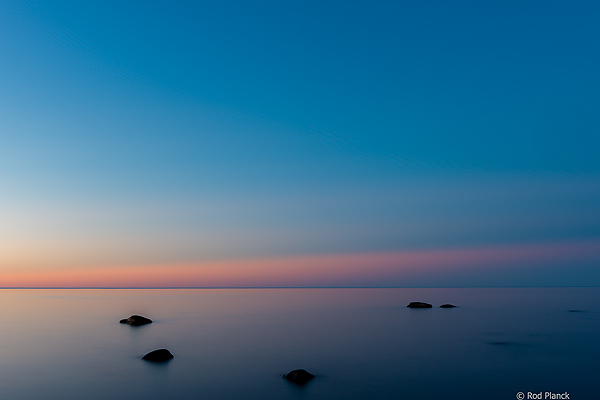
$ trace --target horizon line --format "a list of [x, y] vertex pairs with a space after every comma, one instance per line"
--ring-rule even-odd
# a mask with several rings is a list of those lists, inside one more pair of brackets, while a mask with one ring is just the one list
[[600, 287], [600, 285], [550, 285], [546, 286], [263, 286], [250, 286], [246, 287], [242, 286], [206, 287], [197, 287], [193, 286], [189, 287], [170, 286], [166, 287], [99, 287], [92, 286], [88, 287], [19, 287], [0, 287], [0, 290], [27, 290], [44, 289], [59, 290], [70, 289], [83, 290], [92, 289], [97, 290], [120, 289], [129, 290], [168, 289], [172, 290], [183, 289], [451, 289], [504, 288], [596, 288]]

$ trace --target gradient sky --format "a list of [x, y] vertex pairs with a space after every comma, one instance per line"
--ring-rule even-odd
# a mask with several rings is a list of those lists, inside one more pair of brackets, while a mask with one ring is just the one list
[[600, 286], [600, 18], [598, 1], [437, 1], [421, 2], [387, 1], [120, 2], [26, 1], [0, 2], [0, 287], [141, 286]]

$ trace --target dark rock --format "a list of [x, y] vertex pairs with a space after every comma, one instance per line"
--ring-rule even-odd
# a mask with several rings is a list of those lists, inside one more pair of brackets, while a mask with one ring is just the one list
[[441, 307], [439, 308], [456, 308], [456, 306], [451, 304], [444, 304], [439, 306]]
[[406, 307], [413, 308], [432, 308], [432, 305], [427, 303], [419, 302], [412, 302]]
[[305, 384], [309, 381], [314, 378], [314, 375], [310, 374], [310, 373], [303, 369], [297, 369], [299, 370], [294, 370], [290, 372], [281, 376], [291, 382], [298, 384]]
[[137, 315], [133, 315], [129, 317], [130, 318], [120, 320], [120, 323], [129, 324], [133, 326], [138, 326], [148, 324], [153, 322], [153, 321], [145, 317]]
[[168, 361], [174, 357], [170, 352], [169, 350], [165, 349], [159, 349], [151, 352], [142, 357], [143, 360], [155, 362], [163, 362]]

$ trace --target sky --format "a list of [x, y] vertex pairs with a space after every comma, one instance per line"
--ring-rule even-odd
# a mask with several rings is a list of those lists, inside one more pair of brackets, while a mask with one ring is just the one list
[[600, 45], [600, 3], [593, 1], [427, 1], [349, 1], [89, 2], [45, 1], [0, 2], [0, 287], [462, 287], [485, 286], [600, 286]]

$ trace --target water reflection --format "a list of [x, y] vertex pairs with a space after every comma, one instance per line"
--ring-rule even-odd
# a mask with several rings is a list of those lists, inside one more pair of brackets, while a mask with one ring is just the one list
[[[213, 399], [375, 399], [379, 398], [432, 399], [512, 399], [517, 391], [537, 387], [544, 391], [571, 392], [582, 398], [594, 398], [593, 376], [599, 372], [595, 361], [600, 355], [600, 292], [597, 288], [559, 289], [358, 289], [88, 290], [1, 290], [0, 375], [3, 399], [80, 399], [83, 392], [88, 400], [129, 397], [152, 399], [199, 397]], [[292, 385], [280, 376], [300, 367], [317, 376], [305, 386]], [[168, 363], [154, 364], [139, 360], [145, 353], [167, 347], [176, 357]], [[405, 305], [416, 300], [435, 304], [451, 303], [460, 306], [455, 309], [408, 309]], [[135, 313], [153, 319], [154, 323], [137, 327], [119, 324], [119, 320]], [[583, 313], [565, 312], [569, 310], [587, 310]]]

